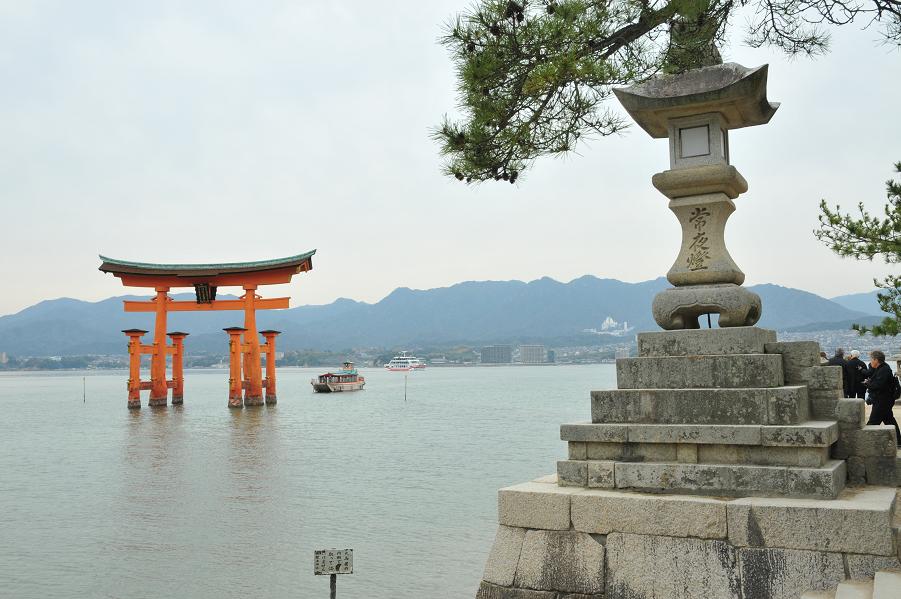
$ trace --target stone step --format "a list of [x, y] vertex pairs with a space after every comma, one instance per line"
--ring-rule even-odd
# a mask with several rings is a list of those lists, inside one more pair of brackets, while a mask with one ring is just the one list
[[[806, 386], [781, 386], [770, 388], [697, 389], [626, 389], [591, 391], [591, 413], [593, 422], [603, 423], [692, 424], [779, 425], [796, 424], [809, 419], [809, 405]], [[825, 419], [836, 417], [831, 415]]]
[[839, 584], [835, 593], [835, 599], [873, 599], [873, 581], [846, 581]]
[[890, 425], [866, 425], [859, 429], [848, 429], [841, 432], [839, 441], [834, 449], [833, 454], [837, 459], [846, 459], [850, 456], [869, 457], [883, 457], [894, 463], [898, 458], [898, 449], [894, 427]]
[[759, 354], [765, 353], [765, 345], [776, 341], [776, 331], [754, 327], [733, 327], [731, 328], [680, 330], [642, 333], [638, 333], [638, 356], [643, 357], [706, 355]]
[[577, 442], [620, 443], [666, 443], [732, 445], [757, 445], [779, 447], [828, 447], [837, 441], [839, 430], [837, 421], [808, 421], [800, 424], [775, 426], [765, 425], [684, 424], [586, 423], [562, 424], [560, 428], [561, 440]]
[[735, 496], [782, 496], [808, 498], [834, 499], [844, 487], [846, 475], [845, 461], [833, 460], [818, 468], [805, 468], [732, 464], [698, 464], [638, 462], [614, 462], [614, 482], [615, 488], [693, 494]]
[[784, 447], [753, 445], [679, 444], [673, 443], [606, 443], [574, 442], [570, 441], [567, 446], [570, 460], [581, 460], [635, 462], [667, 462], [689, 464], [705, 463], [712, 464], [748, 464], [762, 466], [789, 466], [811, 468], [823, 466], [830, 460], [829, 449], [825, 447]]
[[886, 571], [880, 571], [875, 574], [873, 588], [874, 586], [873, 599], [901, 599], [901, 570], [890, 570]]
[[821, 467], [830, 459], [830, 445], [835, 442], [838, 434], [837, 423], [833, 422], [807, 422], [802, 425], [782, 426], [718, 425], [662, 425], [598, 424], [586, 423], [561, 425], [561, 438], [568, 443], [569, 459], [574, 460], [608, 460], [630, 462], [664, 462], [726, 464], [749, 464], [767, 466]]
[[861, 428], [845, 428], [841, 422], [839, 438], [830, 453], [833, 458], [847, 460], [848, 464], [849, 477], [853, 484], [866, 484], [886, 486], [901, 486], [901, 461], [896, 441], [894, 427], [887, 425], [868, 425]]
[[835, 599], [835, 591], [808, 591], [801, 595], [800, 599]]
[[770, 388], [783, 386], [782, 356], [775, 354], [742, 354], [738, 355], [707, 355], [693, 356], [621, 358], [616, 361], [618, 389], [677, 389], [700, 388]]

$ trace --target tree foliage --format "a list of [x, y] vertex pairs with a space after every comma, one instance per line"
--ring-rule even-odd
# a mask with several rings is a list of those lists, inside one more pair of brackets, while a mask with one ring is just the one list
[[844, 25], [862, 16], [885, 23], [885, 38], [901, 45], [901, 0], [479, 0], [471, 9], [457, 16], [442, 40], [451, 53], [457, 72], [462, 120], [445, 119], [434, 134], [447, 158], [446, 172], [465, 182], [496, 180], [514, 181], [539, 156], [571, 152], [583, 138], [608, 136], [621, 130], [626, 124], [604, 106], [614, 86], [635, 83], [661, 72], [674, 73], [721, 62], [717, 46], [723, 43], [727, 26], [743, 6], [751, 9], [746, 41], [752, 46], [775, 45], [791, 55], [822, 53], [828, 46], [827, 25]]
[[[884, 207], [884, 217], [872, 216], [864, 209], [863, 202], [858, 205], [859, 217], [841, 213], [840, 205], [831, 210], [824, 200], [820, 203], [819, 229], [814, 232], [815, 236], [840, 256], [872, 261], [876, 256], [881, 256], [887, 264], [901, 264], [901, 181], [888, 180], [886, 186], [888, 203]], [[893, 336], [901, 333], [901, 276], [890, 275], [883, 280], [874, 280], [875, 285], [884, 291], [878, 294], [880, 309], [890, 315], [879, 324], [869, 327], [854, 324], [854, 329], [864, 334], [868, 332], [878, 336]], [[893, 165], [896, 172], [901, 173], [901, 161]]]

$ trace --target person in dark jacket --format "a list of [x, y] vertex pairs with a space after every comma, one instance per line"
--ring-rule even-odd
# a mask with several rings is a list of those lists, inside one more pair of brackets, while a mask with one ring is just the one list
[[[845, 365], [844, 352], [842, 348], [836, 349], [835, 354], [827, 363], [828, 366], [838, 366], [842, 368], [842, 385], [844, 390], [847, 390], [847, 378], [845, 370]], [[847, 393], [845, 393], [844, 397], [847, 397]]]
[[871, 360], [867, 378], [864, 382], [872, 400], [872, 409], [867, 425], [889, 424], [895, 426], [897, 443], [901, 447], [901, 431], [892, 411], [895, 401], [892, 395], [893, 381], [894, 375], [889, 365], [885, 363], [885, 354], [877, 349], [870, 353]]
[[849, 398], [865, 398], [866, 388], [862, 381], [867, 377], [868, 367], [859, 357], [860, 352], [856, 350], [851, 350], [849, 359], [845, 364], [845, 374], [848, 381], [845, 396]]

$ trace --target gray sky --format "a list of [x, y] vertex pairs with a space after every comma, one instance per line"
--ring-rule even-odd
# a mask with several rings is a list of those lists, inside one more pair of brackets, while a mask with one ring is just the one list
[[[65, 296], [93, 300], [124, 293], [117, 279], [97, 271], [97, 254], [156, 262], [242, 261], [289, 255], [317, 247], [314, 271], [297, 278], [290, 289], [263, 289], [263, 295], [292, 294], [293, 304], [326, 303], [340, 296], [375, 302], [395, 287], [432, 288], [465, 280], [554, 278], [565, 281], [586, 274], [637, 282], [665, 274], [678, 252], [679, 226], [649, 177], [668, 166], [666, 141], [651, 139], [636, 126], [620, 137], [597, 140], [567, 159], [544, 159], [516, 185], [488, 184], [473, 188], [443, 177], [429, 129], [455, 107], [453, 71], [445, 50], [436, 43], [442, 24], [468, 0], [399, 0], [392, 2], [227, 1], [157, 2], [0, 0], [0, 199], [5, 232], [0, 239], [1, 314], [14, 312], [43, 299]], [[854, 25], [834, 32], [832, 53], [820, 59], [787, 61], [775, 51], [746, 49], [737, 30], [724, 58], [749, 66], [770, 63], [769, 98], [783, 104], [769, 125], [732, 132], [731, 159], [750, 184], [727, 228], [727, 245], [750, 283], [773, 282], [830, 296], [872, 289], [871, 279], [891, 271], [884, 265], [837, 259], [813, 238], [818, 202], [823, 197], [851, 208], [859, 201], [880, 210], [892, 163], [901, 159], [901, 52], [879, 44], [879, 32]]]

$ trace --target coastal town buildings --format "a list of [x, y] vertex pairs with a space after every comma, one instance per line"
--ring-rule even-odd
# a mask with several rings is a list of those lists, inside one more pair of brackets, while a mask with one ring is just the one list
[[482, 347], [481, 352], [481, 363], [486, 364], [507, 364], [512, 363], [512, 346], [508, 345], [492, 345]]
[[547, 351], [545, 345], [521, 345], [519, 349], [520, 351], [520, 362], [524, 364], [544, 364], [547, 360]]

